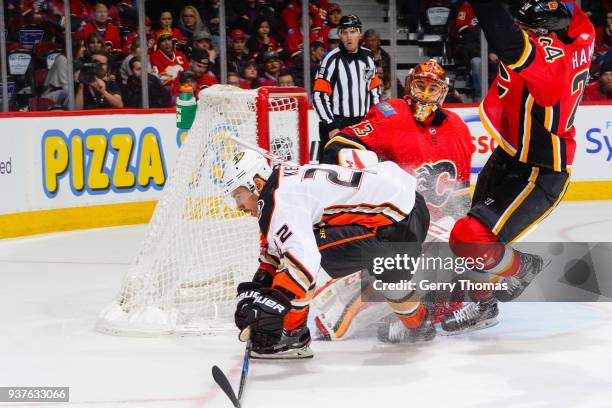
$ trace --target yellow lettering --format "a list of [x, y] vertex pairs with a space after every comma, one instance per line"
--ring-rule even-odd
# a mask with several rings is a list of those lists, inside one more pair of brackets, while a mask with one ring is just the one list
[[82, 191], [84, 187], [84, 160], [83, 141], [81, 136], [73, 136], [71, 139], [71, 175], [73, 188], [78, 191]]
[[138, 184], [144, 187], [148, 185], [152, 179], [156, 185], [160, 186], [164, 184], [165, 180], [165, 173], [163, 163], [161, 157], [160, 147], [156, 135], [153, 133], [147, 133], [141, 138], [139, 167], [138, 172]]
[[57, 193], [58, 187], [58, 179], [67, 169], [69, 162], [68, 148], [64, 139], [60, 136], [52, 136], [50, 137], [46, 137], [44, 142], [45, 174], [45, 186], [47, 191], [51, 194]]
[[135, 176], [129, 169], [129, 161], [134, 141], [130, 134], [114, 134], [111, 139], [111, 146], [117, 151], [115, 159], [115, 164], [114, 168], [113, 181], [114, 186], [120, 188], [127, 188], [134, 187], [135, 183]]
[[86, 148], [92, 152], [90, 160], [89, 172], [87, 181], [89, 188], [96, 190], [100, 190], [109, 188], [110, 182], [109, 176], [103, 172], [105, 161], [107, 145], [107, 139], [102, 135], [89, 135], [86, 140]]

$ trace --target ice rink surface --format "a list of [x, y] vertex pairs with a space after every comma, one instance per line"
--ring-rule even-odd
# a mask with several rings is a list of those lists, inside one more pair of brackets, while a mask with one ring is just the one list
[[[313, 343], [314, 360], [298, 362], [252, 362], [245, 398], [245, 407], [419, 407], [607, 407], [612, 407], [612, 303], [514, 303], [501, 305], [499, 325], [487, 330], [454, 337], [438, 337], [431, 343], [419, 345], [382, 345], [375, 338]], [[229, 401], [213, 382], [210, 372], [212, 364], [218, 364], [230, 377], [232, 384], [237, 385], [244, 346], [233, 336], [203, 337], [130, 338], [105, 335], [92, 330], [97, 314], [118, 292], [120, 283], [142, 240], [146, 226], [136, 226], [53, 234], [0, 241], [0, 386], [70, 386], [70, 407], [231, 407]], [[527, 240], [532, 241], [612, 241], [612, 201], [562, 203]], [[57, 406], [61, 404], [0, 403], [0, 407]]]

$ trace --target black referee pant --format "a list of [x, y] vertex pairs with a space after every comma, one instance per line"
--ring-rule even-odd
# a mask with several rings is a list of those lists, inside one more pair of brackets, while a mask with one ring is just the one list
[[337, 129], [341, 130], [346, 127], [355, 125], [359, 123], [364, 117], [350, 117], [334, 116], [334, 121], [332, 124], [328, 124], [323, 121], [319, 122], [320, 142], [319, 148], [318, 150], [316, 160], [320, 161], [324, 147], [330, 140], [329, 136], [329, 132], [332, 130]]

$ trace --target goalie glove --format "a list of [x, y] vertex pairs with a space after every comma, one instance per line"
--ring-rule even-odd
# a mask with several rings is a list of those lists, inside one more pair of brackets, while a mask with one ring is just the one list
[[238, 294], [237, 298], [238, 302], [235, 314], [235, 322], [237, 327], [242, 331], [250, 326], [250, 337], [255, 351], [273, 346], [280, 341], [283, 329], [284, 316], [288, 313], [291, 307], [290, 301], [284, 294], [277, 290], [269, 287], [264, 287], [260, 284], [255, 282], [245, 282], [238, 285]]
[[367, 150], [355, 149], [344, 148], [339, 151], [338, 157], [339, 165], [345, 167], [352, 168], [361, 169], [369, 167], [378, 163], [378, 158], [376, 154], [372, 151]]

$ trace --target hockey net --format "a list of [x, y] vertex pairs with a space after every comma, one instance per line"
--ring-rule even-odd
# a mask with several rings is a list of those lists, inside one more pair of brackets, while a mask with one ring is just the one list
[[307, 95], [302, 88], [262, 88], [248, 91], [229, 86], [218, 85], [206, 89], [200, 94], [196, 119], [180, 150], [174, 167], [148, 227], [147, 233], [134, 263], [125, 275], [119, 295], [101, 312], [96, 325], [97, 330], [110, 334], [151, 336], [165, 334], [209, 334], [230, 329], [237, 283], [250, 279], [258, 267], [259, 234], [256, 219], [231, 208], [223, 197], [220, 182], [225, 165], [239, 149], [236, 143], [226, 139], [225, 135], [230, 134], [265, 148], [292, 161], [303, 163], [308, 162]]

